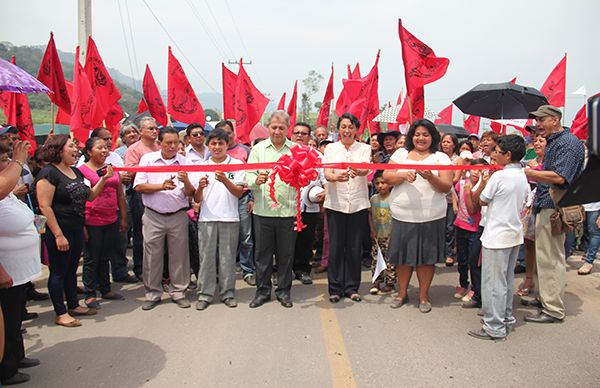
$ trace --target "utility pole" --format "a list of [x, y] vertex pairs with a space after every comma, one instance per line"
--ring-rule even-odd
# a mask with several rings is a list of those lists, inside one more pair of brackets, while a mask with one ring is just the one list
[[80, 47], [80, 57], [79, 59], [81, 64], [84, 65], [87, 52], [87, 44], [88, 38], [92, 33], [91, 0], [78, 0], [78, 43]]
[[[238, 65], [240, 64], [239, 60], [228, 60], [228, 64], [233, 64]], [[250, 65], [252, 64], [252, 60], [248, 61], [243, 61], [242, 64], [245, 65]]]

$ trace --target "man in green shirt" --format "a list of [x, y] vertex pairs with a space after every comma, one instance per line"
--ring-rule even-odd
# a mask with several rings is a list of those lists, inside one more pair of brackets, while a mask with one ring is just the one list
[[[293, 306], [290, 295], [296, 235], [294, 224], [296, 191], [277, 177], [275, 181], [275, 195], [279, 205], [274, 208], [269, 192], [268, 177], [269, 171], [265, 170], [246, 172], [246, 179], [248, 187], [253, 193], [255, 200], [253, 215], [255, 231], [255, 256], [257, 289], [255, 298], [251, 301], [249, 308], [257, 308], [270, 300], [272, 287], [271, 278], [273, 267], [273, 254], [278, 267], [277, 274], [278, 285], [275, 291], [278, 300], [282, 306], [289, 308]], [[290, 148], [295, 144], [286, 138], [289, 125], [289, 115], [283, 111], [276, 111], [271, 115], [268, 126], [269, 138], [254, 146], [248, 159], [248, 163], [275, 162], [284, 154], [291, 154]]]

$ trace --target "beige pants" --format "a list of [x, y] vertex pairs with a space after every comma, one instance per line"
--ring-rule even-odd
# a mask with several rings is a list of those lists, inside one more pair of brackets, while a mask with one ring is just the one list
[[163, 293], [162, 283], [165, 248], [165, 241], [168, 247], [168, 269], [170, 281], [168, 292], [173, 300], [185, 298], [185, 292], [189, 284], [190, 276], [190, 266], [188, 242], [188, 216], [184, 210], [171, 215], [162, 215], [147, 208], [142, 218], [144, 251], [143, 258], [143, 276], [146, 300], [153, 301], [160, 300]]
[[542, 209], [536, 217], [535, 243], [536, 247], [536, 261], [538, 277], [540, 300], [543, 306], [543, 312], [553, 317], [560, 319], [565, 319], [564, 295], [566, 269], [564, 249], [565, 234], [556, 235], [552, 235], [551, 231], [550, 216], [554, 211], [553, 209]]

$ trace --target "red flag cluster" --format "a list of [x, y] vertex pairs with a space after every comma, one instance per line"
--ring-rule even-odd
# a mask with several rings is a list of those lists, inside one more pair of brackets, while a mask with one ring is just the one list
[[379, 114], [378, 82], [378, 63], [380, 54], [378, 52], [375, 63], [369, 73], [364, 77], [356, 79], [343, 79], [343, 88], [338, 98], [336, 105], [336, 114], [339, 116], [347, 112], [352, 114], [359, 118], [361, 126], [358, 130], [359, 135], [363, 133], [364, 129], [368, 126], [371, 133], [380, 131], [379, 123], [370, 121]]
[[261, 117], [264, 112], [269, 101], [255, 86], [246, 72], [243, 66], [243, 60], [240, 58], [240, 67], [237, 75], [222, 65], [223, 75], [223, 96], [225, 119], [235, 119], [235, 127], [236, 137], [243, 143], [250, 143], [250, 134], [255, 125], [259, 122]]
[[331, 75], [330, 76], [322, 103], [319, 110], [319, 114], [316, 123], [317, 126], [323, 126], [327, 127], [328, 125], [331, 106], [331, 102], [333, 99], [333, 84], [334, 70], [332, 65]]
[[205, 118], [204, 111], [179, 62], [172, 53], [171, 46], [168, 50], [168, 112], [172, 118], [185, 123], [198, 123], [205, 126]]

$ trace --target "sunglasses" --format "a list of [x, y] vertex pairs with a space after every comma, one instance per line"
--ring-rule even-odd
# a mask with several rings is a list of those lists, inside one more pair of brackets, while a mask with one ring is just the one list
[[191, 133], [190, 136], [195, 137], [199, 137], [204, 136], [204, 133], [202, 132], [193, 132], [195, 133]]

